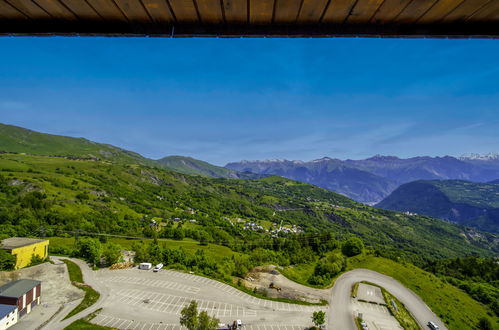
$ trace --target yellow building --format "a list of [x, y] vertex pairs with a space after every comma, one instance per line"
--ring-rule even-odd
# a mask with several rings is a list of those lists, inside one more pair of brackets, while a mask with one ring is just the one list
[[36, 255], [41, 258], [44, 259], [48, 257], [48, 250], [49, 240], [28, 238], [12, 237], [13, 238], [8, 238], [1, 241], [0, 248], [10, 251], [14, 255], [16, 256], [16, 262], [15, 269], [23, 268], [27, 266], [31, 263], [33, 255]]

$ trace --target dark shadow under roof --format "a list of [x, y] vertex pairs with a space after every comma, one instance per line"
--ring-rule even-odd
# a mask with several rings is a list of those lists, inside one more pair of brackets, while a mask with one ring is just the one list
[[80, 35], [184, 37], [207, 36], [234, 37], [246, 36], [251, 37], [273, 36], [278, 37], [324, 37], [347, 36], [390, 37], [444, 37], [459, 38], [476, 37], [497, 38], [499, 34], [499, 0], [292, 0], [0, 0], [0, 34], [13, 35]]

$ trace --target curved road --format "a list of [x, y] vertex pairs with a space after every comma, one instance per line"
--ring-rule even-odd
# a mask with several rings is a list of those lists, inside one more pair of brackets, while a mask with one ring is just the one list
[[[353, 317], [354, 310], [352, 306], [351, 289], [355, 282], [368, 281], [383, 287], [403, 303], [423, 329], [428, 329], [427, 325], [428, 321], [433, 321], [437, 323], [441, 330], [447, 330], [443, 323], [416, 294], [391, 277], [366, 269], [355, 269], [340, 276], [336, 281], [332, 290], [332, 295], [328, 312], [328, 329], [341, 330], [357, 330]], [[82, 271], [85, 282], [90, 285], [101, 294], [100, 299], [92, 306], [66, 320], [61, 319], [66, 315], [58, 315], [42, 328], [45, 330], [55, 330], [62, 329], [74, 321], [83, 317], [103, 306], [110, 295], [109, 289], [101, 283], [93, 276], [93, 272], [86, 263], [78, 259], [58, 257], [50, 257], [54, 259], [69, 259], [78, 264]]]
[[70, 260], [77, 264], [80, 268], [82, 272], [84, 282], [92, 287], [100, 293], [100, 297], [96, 303], [88, 308], [69, 318], [65, 320], [63, 320], [67, 313], [60, 313], [55, 316], [52, 320], [42, 327], [43, 330], [58, 330], [63, 329], [73, 322], [86, 316], [92, 313], [103, 306], [105, 302], [109, 296], [109, 289], [100, 282], [95, 280], [95, 276], [93, 276], [93, 270], [83, 261], [79, 259], [74, 258], [58, 257], [51, 256], [50, 258], [53, 260], [60, 260], [65, 259]]
[[443, 323], [416, 294], [391, 277], [366, 269], [355, 269], [340, 276], [336, 281], [333, 288], [328, 318], [328, 329], [343, 330], [357, 330], [353, 317], [354, 312], [351, 301], [351, 289], [354, 283], [362, 281], [368, 281], [383, 287], [404, 304], [419, 324], [424, 329], [428, 329], [427, 325], [428, 321], [433, 321], [439, 325], [440, 329], [447, 330]]

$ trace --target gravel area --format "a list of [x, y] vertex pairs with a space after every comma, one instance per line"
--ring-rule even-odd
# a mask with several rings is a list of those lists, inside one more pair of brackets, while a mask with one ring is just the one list
[[61, 313], [68, 312], [78, 304], [83, 297], [83, 292], [73, 286], [70, 282], [65, 264], [52, 264], [47, 262], [39, 265], [9, 272], [0, 272], [0, 286], [10, 281], [20, 279], [32, 279], [41, 281], [41, 304], [32, 310], [32, 312], [20, 319], [20, 322], [8, 329], [17, 330], [35, 330], [50, 319], [57, 313]]

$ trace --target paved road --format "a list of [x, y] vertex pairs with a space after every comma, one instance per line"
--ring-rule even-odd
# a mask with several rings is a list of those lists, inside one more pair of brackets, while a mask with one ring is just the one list
[[[332, 290], [332, 297], [330, 301], [330, 308], [327, 309], [328, 317], [328, 330], [355, 330], [357, 329], [353, 319], [354, 308], [352, 303], [351, 292], [351, 288], [354, 283], [362, 281], [369, 281], [385, 288], [406, 306], [423, 329], [428, 329], [427, 322], [432, 321], [436, 322], [442, 330], [447, 330], [443, 323], [427, 306], [417, 295], [392, 278], [370, 270], [364, 269], [357, 269], [344, 274], [337, 279]], [[79, 265], [82, 271], [85, 282], [101, 293], [101, 297], [93, 306], [66, 320], [61, 320], [66, 314], [61, 313], [42, 329], [44, 330], [57, 330], [62, 329], [74, 321], [83, 317], [93, 312], [97, 309], [106, 306], [110, 296], [111, 290], [83, 261], [76, 259], [70, 259]], [[264, 301], [268, 303], [271, 301]]]
[[362, 281], [368, 281], [383, 287], [405, 305], [416, 320], [423, 329], [428, 329], [427, 325], [428, 321], [433, 321], [437, 323], [442, 330], [447, 330], [443, 323], [417, 295], [392, 278], [370, 270], [364, 269], [356, 269], [342, 275], [337, 279], [333, 288], [330, 304], [331, 307], [328, 312], [328, 329], [333, 330], [356, 330], [357, 328], [354, 322], [353, 315], [354, 312], [351, 300], [351, 288], [354, 283]]
[[[51, 256], [50, 259], [55, 260], [67, 259], [74, 262], [80, 266], [82, 273], [84, 282], [92, 287], [100, 293], [100, 298], [95, 304], [90, 307], [71, 317], [65, 320], [61, 320], [67, 315], [68, 310], [57, 314], [53, 319], [42, 328], [44, 330], [58, 330], [63, 329], [67, 326], [73, 322], [86, 316], [98, 309], [102, 307], [109, 296], [109, 289], [104, 285], [98, 281], [96, 279], [91, 268], [83, 261], [78, 259]], [[75, 307], [73, 305], [71, 309]]]

